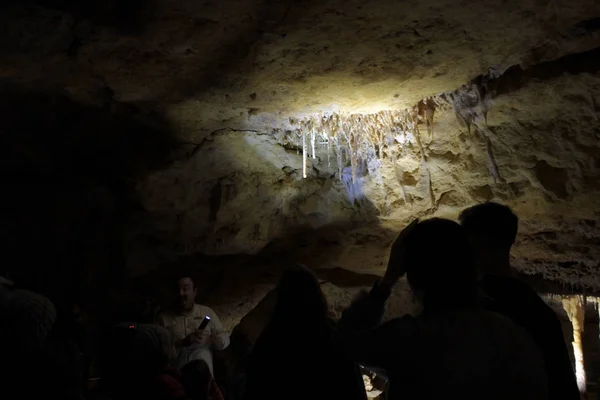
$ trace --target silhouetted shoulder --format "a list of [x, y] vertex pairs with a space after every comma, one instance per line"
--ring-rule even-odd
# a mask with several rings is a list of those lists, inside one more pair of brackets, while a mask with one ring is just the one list
[[369, 337], [367, 342], [373, 352], [374, 343], [383, 343], [378, 346], [380, 362], [373, 364], [384, 368], [389, 372], [395, 395], [407, 398], [441, 398], [445, 396], [472, 399], [486, 392], [486, 398], [497, 400], [517, 400], [546, 399], [546, 377], [541, 357], [536, 346], [525, 332], [504, 316], [480, 309], [467, 309], [441, 313], [435, 312], [422, 314], [416, 317], [405, 317], [393, 320], [379, 327], [379, 335]]
[[481, 282], [481, 289], [497, 303], [499, 310], [492, 310], [504, 313], [503, 309], [509, 308], [515, 310], [534, 310], [537, 315], [552, 319], [557, 319], [553, 310], [548, 306], [534, 289], [525, 282], [517, 278], [492, 275], [488, 275], [483, 278]]
[[517, 325], [507, 317], [493, 312], [483, 311], [482, 316], [486, 323], [489, 343], [494, 343], [496, 347], [490, 360], [492, 367], [491, 374], [502, 378], [499, 382], [504, 382], [507, 386], [505, 394], [516, 393], [520, 392], [524, 398], [546, 398], [547, 392], [547, 377], [544, 365], [543, 356], [532, 338], [525, 329]]

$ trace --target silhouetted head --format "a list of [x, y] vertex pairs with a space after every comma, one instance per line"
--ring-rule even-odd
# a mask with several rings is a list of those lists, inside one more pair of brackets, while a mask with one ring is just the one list
[[310, 324], [321, 323], [327, 320], [328, 316], [328, 306], [319, 284], [317, 277], [306, 267], [301, 265], [296, 265], [285, 271], [278, 284], [277, 291], [277, 299], [271, 321], [276, 323], [280, 322], [296, 326], [301, 325], [309, 329]]
[[413, 228], [405, 239], [406, 252], [404, 258], [407, 279], [413, 291], [422, 300], [425, 310], [430, 309], [453, 308], [471, 306], [476, 302], [476, 273], [472, 248], [465, 232], [461, 226], [455, 222], [445, 219], [434, 218], [420, 222]]
[[178, 306], [184, 311], [189, 311], [193, 309], [195, 302], [197, 294], [197, 287], [191, 273], [184, 273], [180, 274], [177, 280], [178, 300]]
[[212, 377], [210, 370], [207, 364], [204, 360], [198, 359], [188, 362], [181, 370], [181, 379], [186, 395], [193, 400], [204, 400], [208, 398]]
[[129, 357], [129, 364], [131, 368], [136, 370], [135, 372], [142, 374], [149, 373], [157, 373], [163, 370], [174, 360], [175, 354], [175, 349], [169, 332], [164, 328], [160, 326], [151, 324], [138, 324], [135, 330], [135, 335], [132, 339]]
[[3, 320], [0, 326], [0, 342], [3, 352], [19, 351], [18, 353], [40, 351], [45, 345], [48, 337], [54, 328], [57, 317], [57, 312], [53, 303], [46, 297], [28, 290], [16, 288], [7, 283], [0, 286], [0, 312]]
[[488, 202], [468, 208], [462, 211], [459, 217], [461, 224], [469, 236], [475, 249], [477, 257], [477, 265], [483, 270], [489, 268], [502, 262], [509, 266], [509, 258], [511, 248], [515, 241], [518, 230], [518, 218], [509, 207], [492, 202]]

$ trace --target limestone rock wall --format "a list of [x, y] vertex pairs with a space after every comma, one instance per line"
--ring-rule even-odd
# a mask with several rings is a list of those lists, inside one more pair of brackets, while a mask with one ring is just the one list
[[[26, 150], [34, 148], [48, 160], [45, 165], [86, 165], [72, 185], [110, 186], [107, 196], [119, 204], [104, 230], [115, 255], [102, 262], [135, 277], [176, 262], [180, 256], [256, 254], [286, 263], [298, 260], [316, 267], [341, 267], [363, 273], [381, 274], [391, 240], [411, 217], [454, 216], [465, 206], [492, 199], [510, 204], [523, 218], [514, 263], [523, 271], [574, 284], [598, 287], [598, 165], [600, 78], [599, 33], [600, 3], [594, 0], [510, 1], [457, 2], [453, 0], [391, 1], [302, 0], [104, 1], [37, 0], [28, 2], [8, 1], [0, 5], [0, 84], [18, 88], [17, 92], [52, 94], [41, 107], [51, 116], [46, 124], [57, 132], [69, 131], [69, 146], [43, 147], [39, 138], [63, 137], [35, 126], [3, 123], [9, 138], [27, 138]], [[290, 137], [297, 134], [297, 121], [323, 113], [369, 115], [383, 111], [404, 112], [438, 95], [449, 101], [419, 123], [419, 134], [398, 148], [396, 141], [379, 147], [366, 162], [355, 166], [327, 151], [327, 143], [317, 143], [318, 151], [306, 161], [306, 180], [301, 145]], [[156, 131], [173, 141], [159, 151], [160, 162], [145, 163], [136, 155], [155, 144]], [[78, 222], [72, 232], [89, 232], [94, 224]], [[84, 204], [71, 192], [63, 204]], [[100, 264], [84, 257], [69, 264]], [[30, 162], [25, 150], [15, 164]], [[97, 181], [109, 169], [110, 183]], [[16, 176], [12, 158], [6, 175]], [[31, 119], [44, 113], [32, 106]], [[62, 102], [79, 105], [68, 110], [61, 108]], [[61, 255], [52, 254], [53, 263], [61, 265]], [[486, 77], [497, 77], [493, 86]], [[113, 156], [118, 166], [110, 169]]]
[[[600, 78], [596, 73], [560, 77], [541, 83], [532, 82], [509, 94], [495, 97], [488, 113], [485, 133], [466, 127], [451, 109], [436, 112], [433, 136], [420, 127], [422, 149], [414, 141], [392, 153], [387, 146], [376, 170], [359, 169], [356, 180], [351, 182], [349, 161], [345, 163], [340, 177], [335, 152], [329, 158], [326, 145], [317, 146], [317, 158], [307, 157], [307, 179], [302, 179], [302, 149], [282, 141], [279, 128], [263, 127], [263, 131], [218, 131], [196, 147], [189, 158], [147, 177], [137, 188], [146, 208], [163, 224], [158, 230], [168, 232], [168, 240], [186, 244], [185, 253], [255, 253], [296, 229], [305, 228], [310, 230], [294, 238], [296, 251], [314, 235], [311, 230], [333, 226], [326, 236], [342, 238], [333, 242], [328, 263], [364, 272], [380, 271], [387, 245], [402, 226], [415, 216], [443, 216], [455, 218], [464, 207], [484, 201], [495, 200], [511, 205], [521, 217], [521, 234], [514, 254], [516, 265], [527, 273], [542, 273], [546, 278], [595, 286], [600, 235], [596, 222], [598, 207], [598, 179], [599, 113], [595, 102], [600, 93]], [[306, 262], [322, 264], [322, 252], [315, 252]], [[495, 183], [490, 170], [490, 156], [500, 179]], [[341, 254], [336, 248], [346, 248]]]

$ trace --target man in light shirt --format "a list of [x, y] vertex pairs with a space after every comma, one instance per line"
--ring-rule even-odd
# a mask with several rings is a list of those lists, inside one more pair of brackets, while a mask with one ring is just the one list
[[[212, 375], [213, 373], [213, 351], [226, 349], [230, 342], [229, 335], [223, 328], [222, 324], [215, 312], [209, 307], [195, 303], [198, 288], [189, 273], [180, 276], [177, 282], [179, 294], [179, 302], [173, 310], [169, 310], [159, 314], [157, 324], [166, 328], [171, 334], [178, 354], [176, 367], [179, 369], [192, 360], [200, 359], [206, 362]], [[204, 318], [209, 316], [210, 320], [204, 329], [199, 329]]]

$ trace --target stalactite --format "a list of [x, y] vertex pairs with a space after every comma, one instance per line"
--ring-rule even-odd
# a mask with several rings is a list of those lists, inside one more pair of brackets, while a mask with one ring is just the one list
[[577, 381], [578, 386], [581, 393], [585, 393], [587, 380], [584, 364], [584, 358], [582, 342], [582, 334], [584, 329], [585, 313], [585, 300], [584, 296], [569, 296], [562, 299], [562, 304], [572, 324], [573, 330], [573, 341], [572, 343], [574, 352]]
[[315, 139], [316, 135], [315, 130], [313, 127], [311, 130], [311, 142], [312, 154], [312, 158], [314, 159], [316, 158], [315, 143]]
[[343, 174], [342, 176], [343, 170], [343, 156], [341, 146], [340, 147], [338, 136], [337, 137], [336, 135], [334, 145], [335, 143], [337, 157], [338, 171], [338, 177], [341, 181], [343, 178]]
[[380, 129], [379, 132], [378, 151], [380, 160], [381, 159], [383, 159], [383, 152], [384, 138], [384, 134], [383, 129]]
[[351, 140], [352, 136], [352, 132], [346, 132], [345, 126], [341, 131], [343, 135], [346, 140], [346, 142], [350, 155], [351, 170], [352, 176], [352, 182], [355, 182], [356, 166], [355, 162], [356, 158], [354, 155], [355, 151], [353, 147], [353, 144]]
[[428, 98], [425, 103], [426, 106], [425, 111], [425, 117], [426, 119], [428, 132], [430, 136], [430, 139], [433, 140], [433, 123], [436, 105], [435, 106], [435, 102], [432, 98]]
[[493, 152], [491, 140], [490, 140], [488, 135], [483, 130], [488, 130], [487, 127], [481, 128], [478, 124], [472, 123], [476, 131], [481, 136], [484, 141], [486, 147], [486, 151], [488, 166], [489, 173], [494, 183], [497, 183], [498, 181], [502, 181], [495, 158]]
[[403, 172], [399, 166], [397, 162], [398, 157], [394, 148], [392, 146], [390, 157], [393, 161], [394, 170], [396, 177], [397, 180], [400, 186], [404, 202], [408, 205], [408, 198], [405, 186], [404, 187], [403, 176]]
[[597, 297], [593, 297], [593, 298], [588, 297], [587, 300], [588, 301], [592, 303], [596, 312], [598, 313], [599, 321], [599, 339], [600, 337], [600, 311], [598, 299]]
[[599, 326], [598, 328], [599, 340], [600, 338], [600, 300], [599, 298], [595, 298], [596, 309], [597, 311], [599, 320], [598, 321]]
[[600, 340], [600, 298], [596, 297], [591, 297], [593, 298], [587, 297], [587, 300], [591, 302], [592, 302], [597, 313], [598, 313], [599, 323], [598, 329], [599, 329], [598, 333], [599, 337], [598, 337]]
[[307, 159], [306, 148], [306, 134], [304, 130], [302, 132], [302, 147], [303, 167], [303, 178], [307, 178], [307, 174], [306, 170], [307, 170], [306, 166], [307, 162], [306, 157]]
[[[385, 149], [390, 146], [402, 148], [413, 140], [420, 141], [417, 125], [426, 122], [428, 131], [432, 136], [433, 113], [441, 100], [436, 97], [419, 102], [419, 106], [411, 110], [387, 110], [372, 114], [327, 113], [309, 117], [299, 121], [294, 120], [289, 122], [297, 125], [302, 133], [303, 163], [304, 176], [306, 177], [306, 162], [309, 157], [316, 159], [316, 137], [319, 133], [324, 140], [323, 145], [327, 145], [328, 159], [328, 166], [331, 166], [331, 150], [337, 154], [339, 174], [342, 175], [344, 156], [340, 157], [340, 153], [345, 151], [350, 160], [353, 183], [356, 179], [361, 166], [380, 164], [386, 153]], [[423, 145], [418, 143], [420, 151], [424, 154]], [[380, 163], [373, 163], [375, 157]], [[310, 138], [305, 137], [310, 134]]]
[[418, 128], [416, 114], [410, 117], [409, 123], [410, 122], [409, 128], [411, 128], [416, 141], [418, 145], [421, 158], [421, 165], [425, 172], [427, 180], [428, 195], [429, 195], [432, 207], [435, 207], [436, 203], [431, 179], [431, 175], [425, 154], [425, 151], [421, 140], [420, 133]]
[[330, 159], [331, 151], [331, 138], [328, 138], [327, 141], [327, 152], [328, 168], [331, 168], [331, 163]]
[[487, 126], [487, 113], [491, 107], [490, 98], [485, 85], [483, 87], [477, 84], [471, 84], [462, 87], [453, 92], [439, 97], [440, 101], [443, 96], [447, 103], [451, 104], [458, 119], [466, 125], [470, 134], [472, 125], [475, 129], [476, 133], [480, 135], [486, 146], [489, 173], [495, 183], [499, 181], [503, 182], [498, 169], [493, 153], [492, 144], [490, 138], [492, 133]]
[[290, 132], [290, 140], [294, 145], [296, 150], [296, 154], [299, 155], [300, 153], [300, 145], [298, 144], [298, 140], [301, 136], [301, 131], [298, 129], [293, 131], [294, 135], [295, 136], [292, 136], [292, 132]]

